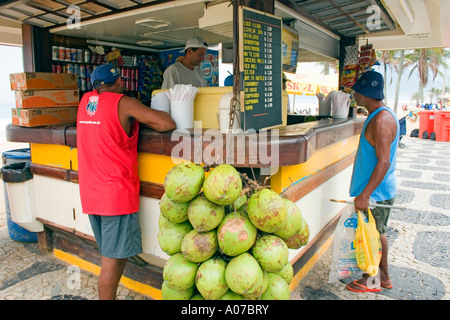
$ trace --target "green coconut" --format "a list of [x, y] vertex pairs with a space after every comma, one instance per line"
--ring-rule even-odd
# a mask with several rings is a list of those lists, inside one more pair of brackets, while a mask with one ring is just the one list
[[165, 178], [164, 185], [165, 193], [169, 199], [175, 202], [188, 202], [194, 198], [201, 190], [205, 177], [204, 169], [199, 165], [188, 163], [183, 163], [177, 165], [170, 169]]
[[234, 205], [233, 212], [235, 207], [236, 210], [243, 208], [247, 201], [247, 197], [244, 193], [242, 196], [241, 194], [233, 204], [233, 207]]
[[281, 238], [288, 238], [292, 236], [300, 230], [302, 226], [302, 215], [300, 210], [295, 203], [290, 200], [286, 198], [281, 198], [285, 204], [287, 209], [287, 213], [286, 222], [280, 229], [273, 233]]
[[228, 290], [225, 294], [221, 296], [219, 300], [245, 300], [243, 296], [236, 293], [231, 290]]
[[280, 238], [274, 235], [270, 234], [264, 234], [257, 239], [251, 250], [252, 254], [258, 262], [262, 269], [269, 272], [280, 272], [288, 262], [288, 254], [289, 256], [288, 248], [285, 242]]
[[193, 228], [189, 221], [187, 221], [180, 223], [172, 223], [163, 217], [160, 218], [161, 226], [157, 235], [159, 246], [167, 255], [171, 256], [181, 251], [181, 247], [182, 241], [185, 235], [193, 229]]
[[203, 193], [201, 193], [189, 203], [189, 206], [187, 211], [188, 215], [188, 218], [192, 225], [194, 229], [200, 232], [206, 232], [216, 228], [221, 222], [225, 215], [225, 210], [224, 206], [209, 201]]
[[222, 205], [226, 205], [234, 203], [240, 196], [242, 189], [242, 181], [238, 172], [234, 167], [228, 164], [220, 164], [209, 173], [206, 178], [203, 185], [203, 191], [206, 197], [211, 201], [218, 204]]
[[171, 222], [178, 223], [184, 222], [188, 220], [188, 207], [190, 202], [174, 202], [168, 198], [164, 192], [160, 200], [160, 209], [161, 213], [165, 218]]
[[298, 249], [308, 243], [310, 234], [310, 230], [308, 225], [304, 219], [303, 221], [301, 230], [292, 236], [288, 238], [284, 239], [289, 249]]
[[282, 197], [271, 189], [264, 188], [253, 193], [248, 202], [247, 209], [250, 220], [258, 229], [268, 233], [272, 233], [280, 229], [286, 223], [287, 213], [287, 209]]
[[250, 300], [259, 300], [261, 295], [264, 293], [267, 288], [268, 284], [268, 281], [267, 272], [263, 270], [263, 281], [261, 285], [253, 292], [245, 295], [245, 299], [246, 298]]
[[228, 286], [226, 282], [225, 276], [225, 272], [227, 264], [223, 259], [219, 258], [213, 258], [205, 261], [200, 265], [197, 271], [195, 280], [196, 286], [201, 295], [207, 300], [217, 300], [224, 294], [229, 290]]
[[242, 295], [250, 294], [254, 293], [257, 289], [261, 288], [264, 278], [263, 272], [261, 268], [255, 258], [247, 252], [245, 252], [231, 259], [227, 266], [225, 273], [226, 281], [230, 289], [236, 293]]
[[158, 225], [160, 230], [161, 229], [174, 225], [176, 223], [171, 222], [161, 214], [160, 215], [158, 221]]
[[246, 214], [241, 212], [231, 212], [225, 216], [217, 229], [218, 244], [221, 251], [227, 255], [232, 256], [236, 256], [250, 249], [256, 240], [257, 233], [257, 229], [251, 222]]
[[291, 264], [289, 263], [287, 263], [283, 269], [279, 272], [275, 274], [277, 274], [281, 276], [286, 282], [289, 285], [291, 282], [293, 278], [293, 268]]
[[198, 294], [194, 294], [190, 300], [205, 300], [205, 299], [201, 294], [197, 293]]
[[206, 261], [214, 255], [218, 248], [216, 230], [205, 232], [199, 232], [194, 229], [184, 236], [181, 246], [181, 251], [186, 258], [191, 261], [196, 263]]
[[268, 272], [268, 285], [266, 290], [261, 296], [261, 300], [290, 300], [290, 290], [289, 286], [283, 278], [277, 274]]
[[194, 292], [195, 286], [193, 286], [185, 290], [176, 290], [171, 288], [167, 285], [167, 281], [163, 281], [161, 289], [162, 297], [163, 300], [189, 300], [192, 296]]
[[176, 290], [186, 290], [191, 287], [195, 284], [195, 277], [197, 272], [198, 266], [196, 263], [192, 262], [187, 259], [180, 253], [174, 255], [167, 261], [163, 270], [163, 278], [167, 283], [170, 288]]

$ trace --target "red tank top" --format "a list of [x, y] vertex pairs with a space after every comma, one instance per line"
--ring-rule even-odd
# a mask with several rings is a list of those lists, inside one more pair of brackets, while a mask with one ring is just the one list
[[126, 133], [121, 125], [118, 115], [118, 104], [123, 94], [104, 92], [100, 94], [96, 91], [85, 93], [79, 104], [77, 118], [77, 140], [78, 174], [81, 202], [84, 213], [102, 215], [118, 215], [134, 213], [139, 210], [139, 191], [140, 187], [138, 174], [137, 149], [139, 130], [139, 123], [133, 119], [130, 138]]

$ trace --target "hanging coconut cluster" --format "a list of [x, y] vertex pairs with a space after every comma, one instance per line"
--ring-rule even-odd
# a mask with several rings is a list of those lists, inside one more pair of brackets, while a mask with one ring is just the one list
[[288, 259], [288, 249], [297, 249], [306, 244], [309, 238], [309, 228], [296, 204], [239, 173], [232, 165], [221, 164], [212, 169], [205, 179], [205, 171], [211, 168], [185, 163], [173, 167], [165, 177], [165, 192], [160, 201], [160, 211], [158, 239], [161, 249], [170, 256], [163, 270], [162, 296], [164, 300], [187, 300], [191, 299], [226, 300], [260, 299], [265, 300], [288, 300], [290, 296], [289, 284], [293, 277], [293, 269]]

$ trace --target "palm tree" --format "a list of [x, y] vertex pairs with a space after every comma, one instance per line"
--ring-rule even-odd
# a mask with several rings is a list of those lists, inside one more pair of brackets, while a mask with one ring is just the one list
[[444, 59], [450, 57], [450, 53], [442, 48], [433, 48], [431, 49], [416, 49], [411, 53], [409, 53], [405, 56], [411, 61], [407, 64], [413, 65], [409, 75], [409, 79], [413, 73], [418, 72], [419, 78], [419, 98], [422, 103], [423, 101], [423, 90], [428, 83], [429, 77], [429, 70], [431, 70], [434, 81], [438, 74], [442, 75], [441, 68], [447, 68], [448, 66]]
[[442, 89], [437, 88], [433, 87], [432, 87], [430, 91], [429, 90], [430, 103], [433, 103], [433, 99], [436, 97], [439, 98], [439, 96], [442, 96]]
[[[376, 52], [377, 60], [381, 61], [383, 63], [384, 69], [384, 80], [385, 78], [384, 85], [384, 91], [385, 101], [387, 105], [387, 94], [386, 89], [387, 77], [387, 69], [389, 68], [391, 72], [392, 68], [396, 61], [394, 57], [395, 51], [393, 50], [386, 50], [384, 51], [378, 51]], [[391, 73], [391, 78], [390, 83], [392, 83], [392, 72]]]

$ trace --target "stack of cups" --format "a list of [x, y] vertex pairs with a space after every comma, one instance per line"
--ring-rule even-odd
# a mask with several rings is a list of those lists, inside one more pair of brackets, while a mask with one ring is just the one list
[[177, 129], [190, 129], [194, 127], [194, 100], [199, 89], [190, 85], [186, 85], [178, 84], [173, 88], [166, 92], [170, 100], [170, 111], [171, 115], [177, 126]]

